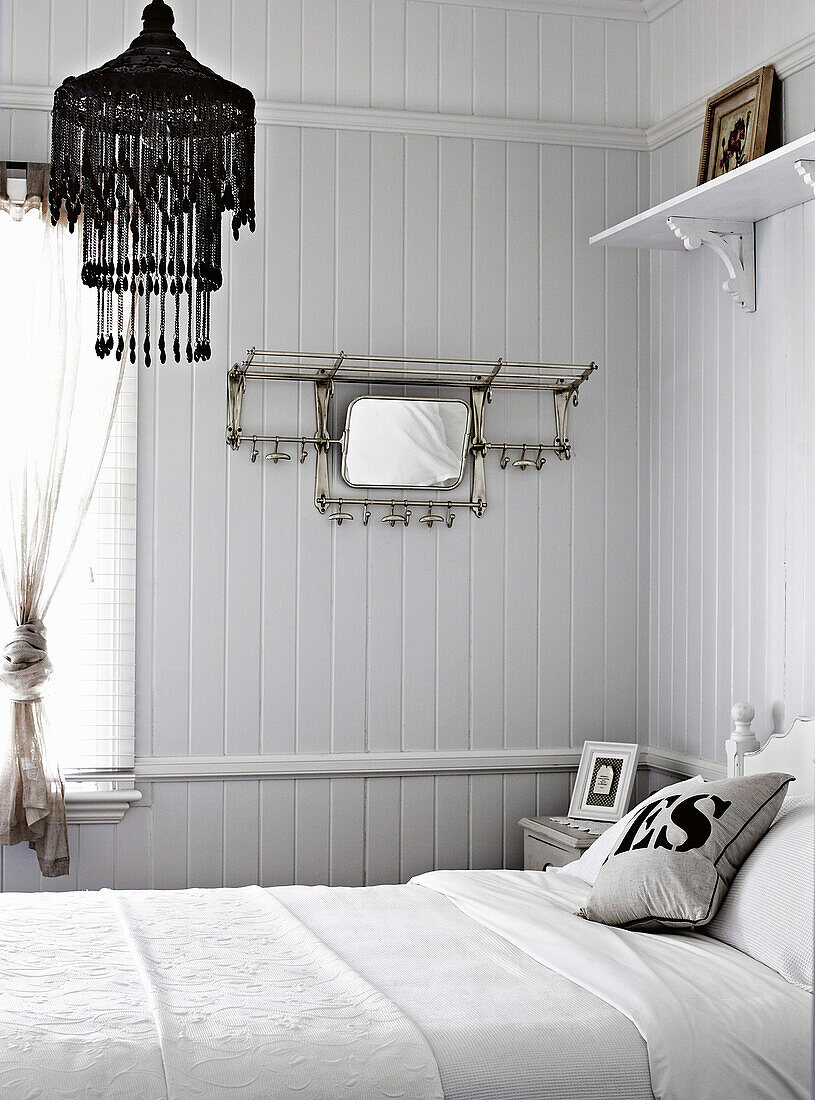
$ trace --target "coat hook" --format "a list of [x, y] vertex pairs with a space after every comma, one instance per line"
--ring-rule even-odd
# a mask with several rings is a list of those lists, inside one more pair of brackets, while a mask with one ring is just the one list
[[448, 503], [447, 508], [446, 525], [448, 529], [452, 528], [455, 517], [452, 504]]
[[268, 460], [272, 460], [276, 464], [282, 460], [291, 460], [291, 456], [287, 453], [280, 450], [279, 443], [279, 437], [275, 437], [275, 450], [264, 457]]
[[518, 468], [524, 470], [528, 467], [536, 464], [534, 460], [526, 458], [526, 454], [527, 446], [523, 444], [521, 457], [513, 462], [513, 466]]
[[391, 501], [391, 511], [382, 518], [381, 522], [390, 524], [392, 529], [396, 522], [402, 522], [406, 527], [409, 523], [411, 512], [407, 507], [404, 514], [400, 514], [395, 511], [395, 501]]
[[363, 511], [362, 518], [363, 526], [367, 526], [371, 517], [371, 512], [367, 502], [363, 503]]
[[328, 518], [333, 521], [336, 521], [338, 527], [341, 526], [344, 520], [352, 521], [354, 517], [351, 513], [343, 511], [343, 500], [339, 499], [339, 509], [337, 512], [330, 514]]
[[507, 447], [503, 446], [500, 462], [501, 469], [506, 469], [509, 463], [509, 457], [507, 451]]
[[420, 517], [420, 522], [428, 524], [428, 529], [432, 529], [433, 525], [437, 522], [442, 522], [445, 518], [441, 515], [433, 513], [432, 508], [432, 503], [428, 502], [428, 509], [426, 515]]
[[252, 436], [252, 450], [250, 455], [252, 463], [256, 462], [258, 457], [259, 453], [256, 446], [256, 436]]
[[306, 448], [305, 441], [301, 441], [301, 451], [299, 460], [301, 465], [306, 462], [307, 456], [307, 452]]
[[535, 462], [536, 468], [540, 471], [543, 465], [546, 461], [546, 459], [543, 455], [543, 446], [540, 446], [538, 450], [538, 454], [537, 458]]
[[409, 524], [412, 513], [408, 506], [408, 502], [405, 500], [404, 505], [405, 511], [404, 524], [406, 528]]

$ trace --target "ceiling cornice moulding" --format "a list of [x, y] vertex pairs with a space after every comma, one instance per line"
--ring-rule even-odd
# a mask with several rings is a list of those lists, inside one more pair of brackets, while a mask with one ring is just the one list
[[524, 11], [542, 14], [551, 14], [639, 22], [646, 22], [649, 18], [641, 0], [436, 0], [437, 4], [511, 11]]
[[683, 0], [642, 0], [642, 6], [646, 18], [650, 21], [656, 20], [678, 5]]

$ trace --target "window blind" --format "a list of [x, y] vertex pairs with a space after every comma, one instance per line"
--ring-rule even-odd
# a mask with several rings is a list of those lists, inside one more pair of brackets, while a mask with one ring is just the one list
[[127, 363], [117, 412], [89, 511], [68, 570], [47, 616], [48, 644], [55, 669], [46, 701], [50, 727], [49, 740], [66, 779], [114, 777], [132, 771], [134, 764], [135, 707], [136, 460], [137, 456], [137, 366]]

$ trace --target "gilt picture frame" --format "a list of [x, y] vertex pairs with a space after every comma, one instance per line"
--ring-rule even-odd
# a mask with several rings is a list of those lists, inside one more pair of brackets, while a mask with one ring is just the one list
[[775, 82], [774, 66], [765, 66], [739, 79], [714, 95], [707, 102], [697, 181], [698, 186], [731, 171], [761, 156], [767, 151]]
[[585, 741], [568, 813], [569, 818], [614, 822], [620, 820], [628, 809], [639, 757], [639, 746], [635, 743], [617, 743], [601, 741]]

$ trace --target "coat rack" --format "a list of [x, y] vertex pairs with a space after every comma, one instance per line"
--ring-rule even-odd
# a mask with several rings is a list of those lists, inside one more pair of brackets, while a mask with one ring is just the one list
[[[568, 437], [568, 408], [578, 406], [578, 390], [597, 368], [596, 364], [568, 365], [478, 360], [436, 359], [404, 357], [271, 351], [250, 348], [243, 362], [234, 364], [227, 373], [227, 415], [226, 444], [235, 452], [245, 443], [251, 444], [250, 459], [254, 464], [261, 455], [258, 444], [274, 445], [263, 457], [275, 465], [291, 463], [294, 458], [284, 447], [294, 445], [299, 463], [304, 463], [313, 449], [316, 459], [314, 506], [339, 526], [356, 518], [350, 508], [360, 508], [363, 525], [368, 525], [374, 508], [387, 510], [380, 520], [390, 526], [408, 526], [415, 511], [424, 510], [418, 521], [431, 529], [438, 523], [451, 527], [457, 510], [472, 510], [480, 519], [487, 508], [486, 457], [490, 451], [500, 453], [499, 467], [540, 471], [551, 453], [561, 460], [570, 460], [573, 451]], [[445, 499], [416, 496], [416, 490], [357, 498], [345, 493], [332, 492], [330, 466], [331, 448], [344, 448], [345, 439], [333, 437], [328, 427], [331, 401], [338, 384], [374, 387], [383, 385], [448, 387], [469, 390], [470, 418], [466, 451], [473, 464], [469, 499]], [[302, 382], [315, 387], [315, 433], [310, 436], [267, 435], [245, 430], [242, 419], [248, 382]], [[551, 442], [489, 441], [485, 435], [485, 412], [495, 389], [550, 391], [553, 397], [554, 434]]]

